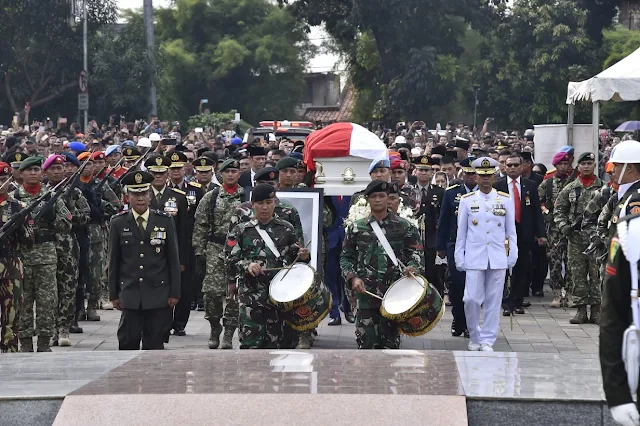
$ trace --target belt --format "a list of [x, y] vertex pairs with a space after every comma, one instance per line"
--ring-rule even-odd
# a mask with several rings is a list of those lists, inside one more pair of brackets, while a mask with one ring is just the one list
[[208, 239], [209, 242], [212, 242], [218, 244], [223, 244], [223, 246], [226, 242], [226, 238], [220, 237], [214, 235], [210, 235]]
[[45, 234], [36, 234], [35, 237], [35, 244], [49, 242], [56, 242], [55, 235]]

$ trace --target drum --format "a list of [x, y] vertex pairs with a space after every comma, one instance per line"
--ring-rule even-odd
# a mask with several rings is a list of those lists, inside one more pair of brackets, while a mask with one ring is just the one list
[[289, 269], [284, 269], [277, 273], [270, 283], [269, 292], [269, 298], [279, 311], [281, 317], [295, 330], [302, 331], [314, 329], [329, 312], [332, 303], [330, 291], [320, 280], [314, 268], [304, 263], [296, 263]]
[[[439, 292], [425, 278], [415, 274], [415, 278], [406, 276], [393, 283], [385, 293], [380, 310], [383, 316], [397, 323], [401, 333], [411, 336], [420, 336], [430, 331], [440, 320], [445, 310], [445, 306]], [[422, 281], [421, 285], [417, 280]]]

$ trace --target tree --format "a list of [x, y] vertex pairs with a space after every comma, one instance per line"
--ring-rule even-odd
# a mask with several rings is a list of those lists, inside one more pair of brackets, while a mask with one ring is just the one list
[[164, 68], [160, 83], [164, 87], [159, 93], [159, 103], [161, 112], [166, 98], [172, 99], [173, 104], [178, 106], [178, 114], [184, 119], [196, 110], [200, 100], [206, 97], [209, 101], [209, 108], [214, 111], [226, 111], [232, 108], [239, 110], [249, 123], [268, 118], [280, 119], [294, 116], [294, 108], [299, 103], [305, 88], [303, 77], [305, 66], [314, 51], [301, 22], [289, 13], [266, 0], [220, 0], [213, 2], [202, 0], [177, 0], [172, 8], [157, 11], [156, 35], [161, 45], [161, 51], [165, 58], [163, 64]]
[[[69, 0], [49, 0], [45, 2], [37, 2], [0, 0], [0, 78], [2, 82], [4, 99], [0, 98], [0, 110], [22, 111], [24, 103], [29, 101], [32, 108], [44, 107], [52, 101], [58, 100], [78, 84], [77, 79], [82, 66], [82, 31], [75, 30], [69, 25], [70, 5]], [[93, 33], [107, 24], [115, 22], [117, 9], [114, 0], [88, 0], [89, 25]]]

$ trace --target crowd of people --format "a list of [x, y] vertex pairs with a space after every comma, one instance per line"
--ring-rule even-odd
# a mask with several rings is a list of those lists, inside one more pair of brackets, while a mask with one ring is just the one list
[[[2, 213], [2, 330], [1, 351], [34, 351], [33, 337], [37, 337], [36, 351], [50, 351], [51, 345], [70, 346], [69, 333], [82, 333], [81, 321], [100, 321], [100, 309], [123, 310], [118, 336], [121, 349], [161, 349], [171, 335], [184, 337], [191, 310], [203, 311], [211, 326], [208, 348], [232, 348], [234, 333], [239, 332], [241, 348], [310, 348], [316, 331], [290, 328], [269, 301], [268, 287], [277, 270], [294, 261], [308, 261], [299, 213], [292, 205], [274, 196], [278, 189], [312, 186], [313, 178], [303, 162], [304, 142], [252, 137], [247, 141], [228, 129], [181, 129], [180, 124], [157, 120], [128, 122], [111, 117], [102, 127], [93, 120], [84, 135], [75, 125], [38, 123], [23, 130], [3, 131], [0, 137], [0, 209]], [[615, 223], [615, 176], [605, 185], [599, 177], [598, 160], [604, 153], [584, 153], [575, 161], [572, 147], [563, 147], [553, 158], [551, 171], [533, 161], [533, 132], [488, 132], [489, 119], [476, 135], [462, 124], [430, 132], [423, 122], [399, 123], [395, 132], [377, 131], [389, 145], [389, 157], [374, 160], [369, 168], [371, 183], [366, 190], [351, 197], [324, 197], [322, 261], [318, 272], [332, 293], [329, 326], [339, 326], [343, 319], [356, 323], [356, 339], [360, 348], [400, 347], [400, 327], [380, 315], [380, 300], [390, 285], [404, 274], [423, 274], [453, 310], [452, 335], [470, 337], [469, 348], [491, 350], [497, 334], [499, 306], [505, 315], [524, 314], [528, 296], [542, 297], [548, 270], [553, 297], [552, 307], [578, 307], [572, 323], [599, 322], [604, 258], [610, 222]], [[380, 224], [404, 269], [393, 268], [393, 255], [372, 242], [371, 216]], [[346, 226], [344, 221], [357, 198], [365, 198], [372, 214]], [[396, 214], [400, 201], [415, 212], [417, 226]], [[485, 251], [466, 247], [480, 230], [484, 235]], [[486, 200], [491, 217], [476, 217]], [[477, 275], [475, 271], [501, 269], [502, 273]], [[479, 325], [481, 304], [485, 310], [484, 326]]]

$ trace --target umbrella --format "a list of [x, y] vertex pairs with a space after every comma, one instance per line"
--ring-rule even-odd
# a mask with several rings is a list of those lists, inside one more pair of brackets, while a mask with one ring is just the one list
[[640, 121], [627, 121], [618, 126], [615, 130], [615, 132], [631, 132], [640, 130]]

